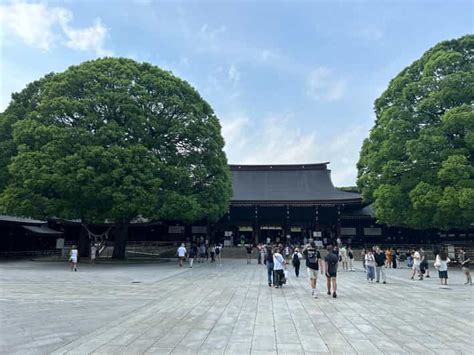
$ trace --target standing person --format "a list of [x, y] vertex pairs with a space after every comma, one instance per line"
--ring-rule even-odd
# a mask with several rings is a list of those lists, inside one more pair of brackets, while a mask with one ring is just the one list
[[384, 285], [386, 282], [386, 274], [384, 265], [385, 263], [385, 255], [383, 251], [377, 246], [375, 256], [374, 254], [376, 273], [376, 282], [379, 283], [380, 279], [380, 274], [382, 274], [382, 281]]
[[316, 249], [316, 245], [314, 241], [310, 241], [312, 242], [303, 250], [303, 254], [306, 259], [306, 266], [312, 292], [312, 296], [317, 299], [316, 291], [316, 287], [318, 275], [318, 270], [321, 270], [321, 275], [323, 272], [323, 270], [320, 252]]
[[260, 243], [257, 246], [257, 263], [260, 264], [262, 263], [262, 257], [261, 253], [262, 247]]
[[95, 243], [94, 242], [91, 246], [90, 251], [90, 261], [91, 265], [94, 265], [95, 263], [96, 258], [97, 254], [97, 247]]
[[423, 280], [423, 275], [421, 272], [420, 268], [421, 262], [421, 258], [420, 253], [419, 253], [417, 248], [414, 248], [413, 259], [413, 272], [411, 278], [413, 281], [415, 274], [418, 274], [419, 276], [419, 280]]
[[180, 247], [177, 249], [177, 253], [179, 260], [179, 267], [182, 267], [186, 256], [187, 251], [183, 242]]
[[275, 288], [281, 288], [283, 285], [284, 274], [285, 264], [286, 266], [285, 260], [282, 255], [281, 253], [281, 249], [279, 248], [278, 247], [273, 255], [274, 269], [274, 282]]
[[221, 266], [222, 266], [221, 255], [221, 247], [220, 243], [216, 245], [215, 250], [216, 257], [218, 265]]
[[246, 246], [247, 258], [247, 264], [251, 264], [251, 256], [253, 248], [251, 244], [249, 244]]
[[395, 269], [397, 268], [397, 254], [394, 248], [392, 248], [390, 249], [391, 253], [392, 263], [392, 268]]
[[[189, 255], [188, 257], [190, 268], [194, 267], [193, 266], [194, 259], [197, 255], [197, 251], [198, 249], [197, 247], [193, 242], [190, 247]], [[199, 262], [199, 257], [198, 259], [198, 264]]]
[[364, 247], [361, 251], [362, 264], [364, 269], [365, 270], [366, 270], [365, 257], [367, 253], [367, 249]]
[[332, 294], [333, 298], [337, 298], [337, 271], [339, 258], [336, 252], [337, 250], [332, 248], [330, 245], [327, 248], [328, 253], [325, 258], [325, 268], [327, 284], [327, 294], [331, 296], [331, 285], [332, 287]]
[[407, 250], [406, 254], [406, 258], [407, 268], [411, 269], [413, 266], [413, 254], [411, 250]]
[[426, 278], [430, 278], [429, 272], [429, 268], [428, 259], [426, 254], [423, 248], [420, 248], [420, 257], [421, 261], [420, 266], [420, 270], [423, 276], [424, 275], [426, 274]]
[[470, 272], [470, 259], [467, 255], [466, 251], [464, 249], [460, 249], [460, 261], [463, 272], [466, 277], [466, 281], [465, 285], [469, 284], [472, 285], [472, 278]]
[[401, 249], [399, 248], [397, 248], [396, 253], [397, 261], [397, 265], [399, 269], [403, 268], [402, 265], [402, 258]]
[[354, 254], [352, 250], [351, 246], [348, 247], [348, 253], [349, 269], [350, 271], [354, 271], [353, 264], [354, 258]]
[[287, 244], [284, 248], [284, 252], [285, 262], [288, 262], [290, 257], [290, 253], [291, 254], [289, 245]]
[[345, 246], [346, 245], [342, 245], [339, 252], [340, 252], [340, 257], [342, 265], [343, 270], [348, 270], [348, 259], [347, 250]]
[[273, 255], [272, 250], [270, 246], [267, 246], [267, 250], [265, 258], [265, 263], [267, 268], [268, 282], [269, 287], [273, 286], [272, 285], [272, 278], [273, 280], [273, 285], [275, 281], [274, 278], [274, 266]]
[[73, 245], [70, 252], [70, 258], [69, 258], [71, 266], [71, 271], [77, 272], [77, 264], [79, 255], [78, 252], [76, 245]]
[[447, 256], [446, 252], [442, 249], [437, 256], [435, 262], [435, 266], [438, 270], [440, 281], [440, 285], [445, 286], [447, 286], [448, 272], [448, 264], [450, 260]]
[[372, 249], [369, 249], [367, 254], [366, 255], [367, 278], [367, 279], [369, 282], [373, 282], [375, 277], [375, 259]]
[[294, 268], [296, 277], [299, 277], [300, 263], [300, 259], [302, 258], [302, 254], [300, 253], [298, 248], [295, 248], [294, 252], [292, 256], [292, 264]]

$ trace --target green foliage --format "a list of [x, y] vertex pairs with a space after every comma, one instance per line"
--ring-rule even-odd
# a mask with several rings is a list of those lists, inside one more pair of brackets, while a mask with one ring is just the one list
[[474, 102], [474, 35], [468, 35], [459, 39], [440, 43], [428, 51], [391, 81], [387, 89], [375, 102], [376, 121], [362, 147], [358, 167], [358, 186], [366, 202], [374, 202], [377, 217], [380, 222], [392, 225], [405, 225], [418, 228], [437, 227], [443, 229], [455, 227], [468, 227], [474, 220], [474, 167], [474, 114], [472, 109]]
[[231, 185], [220, 124], [212, 109], [189, 84], [150, 64], [140, 64], [128, 59], [104, 58], [74, 66], [61, 73], [51, 74], [28, 85], [22, 92], [12, 95], [12, 101], [6, 111], [0, 114], [0, 212], [35, 217], [81, 218], [89, 222], [102, 222], [109, 219], [124, 224], [140, 215], [147, 218], [182, 220], [189, 222], [206, 217], [214, 221], [226, 211], [231, 193]]

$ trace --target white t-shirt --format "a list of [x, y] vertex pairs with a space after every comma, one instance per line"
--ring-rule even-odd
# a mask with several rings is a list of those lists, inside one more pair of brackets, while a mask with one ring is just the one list
[[413, 265], [418, 266], [420, 266], [421, 262], [421, 257], [419, 252], [417, 250], [414, 254], [413, 259], [414, 259], [413, 261]]
[[447, 260], [442, 261], [438, 254], [436, 257], [436, 261], [435, 263], [439, 264], [438, 270], [441, 271], [447, 271], [448, 269], [448, 264], [450, 261], [450, 260], [448, 257]]
[[181, 246], [180, 248], [179, 246], [177, 253], [178, 251], [178, 256], [181, 257], [185, 257], [187, 251], [185, 247]]
[[284, 270], [284, 260], [283, 256], [279, 253], [275, 253], [273, 256], [274, 264], [274, 270]]
[[371, 267], [375, 267], [375, 259], [373, 254], [366, 254], [365, 258], [366, 264], [366, 265]]
[[72, 262], [77, 262], [78, 254], [78, 250], [76, 249], [72, 249], [70, 253], [70, 258]]
[[97, 248], [96, 246], [92, 246], [91, 249], [91, 256], [90, 254], [91, 259], [95, 259], [96, 258]]

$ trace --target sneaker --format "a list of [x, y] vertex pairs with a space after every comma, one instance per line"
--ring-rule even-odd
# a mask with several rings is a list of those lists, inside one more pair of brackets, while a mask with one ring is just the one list
[[336, 292], [333, 293], [333, 298], [336, 298], [337, 296]]
[[313, 296], [313, 298], [317, 299], [318, 297], [316, 293], [315, 293], [311, 296]]
[[315, 291], [313, 288], [311, 294], [313, 296], [315, 295]]
[[379, 283], [379, 280], [377, 280], [376, 283]]
[[430, 278], [429, 274], [428, 276], [427, 274], [426, 278]]
[[414, 280], [414, 277], [409, 278], [412, 280]]
[[268, 283], [268, 286], [271, 287], [273, 285], [270, 283]]
[[383, 281], [383, 284], [386, 284], [386, 281]]
[[331, 295], [331, 292], [329, 291], [327, 291], [327, 295]]

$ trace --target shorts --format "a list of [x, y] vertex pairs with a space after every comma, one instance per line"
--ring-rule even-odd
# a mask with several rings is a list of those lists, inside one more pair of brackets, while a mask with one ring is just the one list
[[328, 272], [326, 273], [326, 277], [331, 278], [336, 278], [337, 276], [337, 271], [335, 272]]
[[420, 265], [417, 265], [413, 264], [413, 267], [412, 267], [414, 271], [416, 271], [420, 272]]
[[200, 253], [200, 257], [203, 258], [204, 258], [206, 254], [204, 253]]
[[307, 273], [310, 279], [317, 279], [318, 277], [318, 270], [312, 269], [308, 267], [307, 268]]
[[438, 271], [439, 275], [439, 278], [442, 279], [448, 279], [448, 274], [447, 270], [445, 271]]

